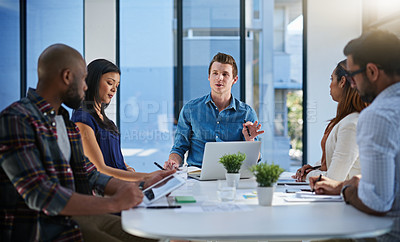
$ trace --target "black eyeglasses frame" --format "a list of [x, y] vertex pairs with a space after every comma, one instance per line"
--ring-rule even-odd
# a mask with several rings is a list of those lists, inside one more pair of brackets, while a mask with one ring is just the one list
[[365, 71], [366, 71], [366, 67], [362, 67], [364, 68], [361, 68], [358, 70], [352, 72], [345, 70], [346, 74], [344, 75], [347, 77], [351, 77], [351, 78], [356, 75]]

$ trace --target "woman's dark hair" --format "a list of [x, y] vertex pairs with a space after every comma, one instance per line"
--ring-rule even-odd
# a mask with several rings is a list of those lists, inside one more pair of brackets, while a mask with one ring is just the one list
[[[90, 63], [87, 67], [87, 72], [86, 83], [88, 88], [85, 94], [85, 99], [82, 106], [83, 110], [91, 114], [95, 119], [101, 128], [108, 130], [115, 134], [119, 134], [118, 128], [116, 126], [106, 115], [104, 110], [107, 108], [108, 104], [102, 104], [99, 95], [99, 87], [101, 78], [103, 74], [110, 73], [116, 73], [121, 74], [120, 69], [116, 65], [109, 61], [104, 59], [96, 59]], [[99, 117], [95, 109], [95, 103], [101, 103], [100, 112], [103, 116], [103, 120]]]
[[356, 112], [361, 112], [364, 108], [368, 106], [368, 104], [362, 101], [360, 96], [355, 88], [352, 88], [349, 81], [347, 80], [345, 67], [348, 60], [345, 59], [337, 64], [335, 70], [335, 74], [337, 77], [337, 79], [332, 81], [340, 82], [344, 76], [346, 80], [343, 90], [343, 98], [338, 102], [336, 117], [331, 120], [325, 131], [327, 131], [332, 128], [345, 117], [349, 114]]

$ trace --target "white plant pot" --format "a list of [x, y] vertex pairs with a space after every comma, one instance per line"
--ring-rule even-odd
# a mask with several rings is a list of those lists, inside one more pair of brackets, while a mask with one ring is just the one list
[[240, 173], [226, 173], [225, 176], [226, 176], [227, 186], [233, 187], [233, 186], [237, 188], [240, 178]]
[[257, 195], [259, 203], [259, 205], [264, 206], [271, 206], [272, 204], [273, 195], [275, 188], [275, 186], [271, 186], [273, 187], [257, 187]]

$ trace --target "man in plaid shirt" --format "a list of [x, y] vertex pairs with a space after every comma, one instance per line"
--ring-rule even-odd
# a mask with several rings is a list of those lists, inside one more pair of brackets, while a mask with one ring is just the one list
[[[84, 240], [118, 241], [142, 239], [126, 234], [121, 228], [120, 217], [110, 214], [131, 208], [141, 203], [143, 196], [137, 183], [124, 181], [107, 176], [98, 172], [93, 165], [84, 155], [79, 130], [69, 118], [69, 114], [61, 105], [62, 103], [73, 109], [79, 107], [87, 87], [85, 82], [86, 66], [84, 59], [74, 48], [61, 44], [55, 44], [44, 50], [38, 61], [38, 75], [39, 79], [36, 90], [30, 88], [27, 96], [9, 106], [0, 115], [0, 241], [79, 241]], [[145, 181], [145, 187], [172, 173], [166, 171]]]

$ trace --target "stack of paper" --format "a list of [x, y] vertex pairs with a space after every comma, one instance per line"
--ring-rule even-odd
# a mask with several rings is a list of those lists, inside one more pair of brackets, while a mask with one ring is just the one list
[[197, 167], [193, 166], [189, 166], [188, 169], [188, 173], [191, 174], [197, 173], [201, 173], [201, 169]]
[[285, 201], [290, 202], [342, 202], [343, 200], [341, 196], [339, 195], [318, 195], [314, 193], [301, 191], [302, 192], [297, 192], [294, 197], [288, 197], [284, 198]]
[[292, 177], [295, 173], [291, 172], [283, 172], [280, 176], [277, 182], [277, 185], [286, 185], [284, 184], [293, 185], [306, 185], [310, 183], [308, 181], [302, 182], [297, 182], [295, 178], [294, 180]]

